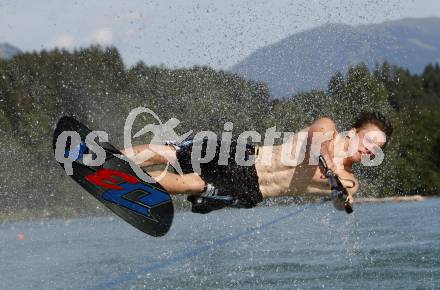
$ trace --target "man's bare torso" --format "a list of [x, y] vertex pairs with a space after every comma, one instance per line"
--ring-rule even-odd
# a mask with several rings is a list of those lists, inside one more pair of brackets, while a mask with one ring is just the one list
[[[327, 181], [317, 165], [309, 165], [310, 146], [307, 146], [307, 133], [310, 128], [305, 128], [296, 134], [287, 142], [280, 145], [259, 147], [258, 153], [255, 164], [259, 180], [260, 189], [264, 197], [272, 197], [286, 195], [309, 194], [325, 195], [329, 193], [330, 189]], [[342, 169], [335, 171], [339, 176], [343, 178], [342, 182], [344, 186], [351, 187], [357, 187], [357, 180], [352, 173]], [[293, 162], [286, 165], [285, 159], [286, 153], [290, 153], [289, 159]]]

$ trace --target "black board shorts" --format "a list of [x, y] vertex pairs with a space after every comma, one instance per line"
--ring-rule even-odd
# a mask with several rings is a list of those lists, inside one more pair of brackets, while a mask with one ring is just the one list
[[[218, 190], [220, 195], [228, 195], [233, 197], [239, 201], [243, 206], [249, 208], [253, 207], [263, 200], [259, 185], [255, 164], [248, 166], [244, 166], [238, 165], [235, 159], [237, 145], [237, 141], [232, 141], [230, 145], [229, 155], [227, 165], [219, 165], [219, 160], [221, 141], [217, 139], [217, 144], [215, 150], [215, 155], [213, 159], [206, 163], [200, 163], [200, 176], [205, 182], [213, 184]], [[176, 150], [176, 156], [183, 173], [192, 173], [194, 170], [191, 161], [191, 156], [194, 142], [202, 142], [201, 158], [205, 158], [206, 154], [208, 140], [204, 139], [199, 141], [189, 140], [184, 141]], [[250, 156], [255, 155], [255, 146], [246, 143], [244, 160], [249, 160]]]

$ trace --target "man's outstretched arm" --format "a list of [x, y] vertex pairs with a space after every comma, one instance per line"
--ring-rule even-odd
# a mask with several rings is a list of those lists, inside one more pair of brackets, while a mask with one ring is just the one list
[[309, 153], [310, 158], [318, 158], [319, 155], [322, 155], [325, 159], [329, 168], [336, 171], [336, 167], [333, 161], [333, 148], [330, 148], [331, 141], [333, 140], [337, 132], [335, 122], [329, 118], [325, 117], [317, 120], [310, 126], [308, 133], [308, 143], [310, 147]]

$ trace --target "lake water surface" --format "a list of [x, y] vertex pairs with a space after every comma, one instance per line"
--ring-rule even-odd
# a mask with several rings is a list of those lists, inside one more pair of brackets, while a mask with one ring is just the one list
[[283, 207], [261, 207], [249, 210], [221, 210], [208, 215], [199, 215], [188, 212], [178, 212], [171, 230], [165, 237], [157, 238], [150, 237], [138, 231], [116, 217], [42, 221], [0, 224], [0, 289], [236, 289], [356, 289], [440, 289], [440, 198], [421, 202], [390, 203], [357, 205], [352, 215], [334, 211], [330, 205], [314, 205]]

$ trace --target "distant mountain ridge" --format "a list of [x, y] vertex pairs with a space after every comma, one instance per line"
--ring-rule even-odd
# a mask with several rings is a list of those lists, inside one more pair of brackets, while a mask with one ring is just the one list
[[18, 54], [21, 53], [21, 50], [7, 43], [0, 43], [0, 58], [7, 59], [9, 59]]
[[278, 97], [285, 96], [301, 91], [313, 89], [325, 89], [330, 78], [336, 71], [346, 72], [350, 66], [364, 61], [371, 69], [379, 62], [386, 60], [394, 64], [407, 68], [412, 72], [417, 73], [421, 72], [427, 63], [440, 62], [440, 17], [415, 19], [411, 18], [377, 24], [353, 26], [342, 24], [328, 24], [309, 30], [294, 34], [276, 43], [259, 49], [229, 69], [233, 72], [242, 75], [246, 78], [266, 82], [270, 87], [273, 95]]

